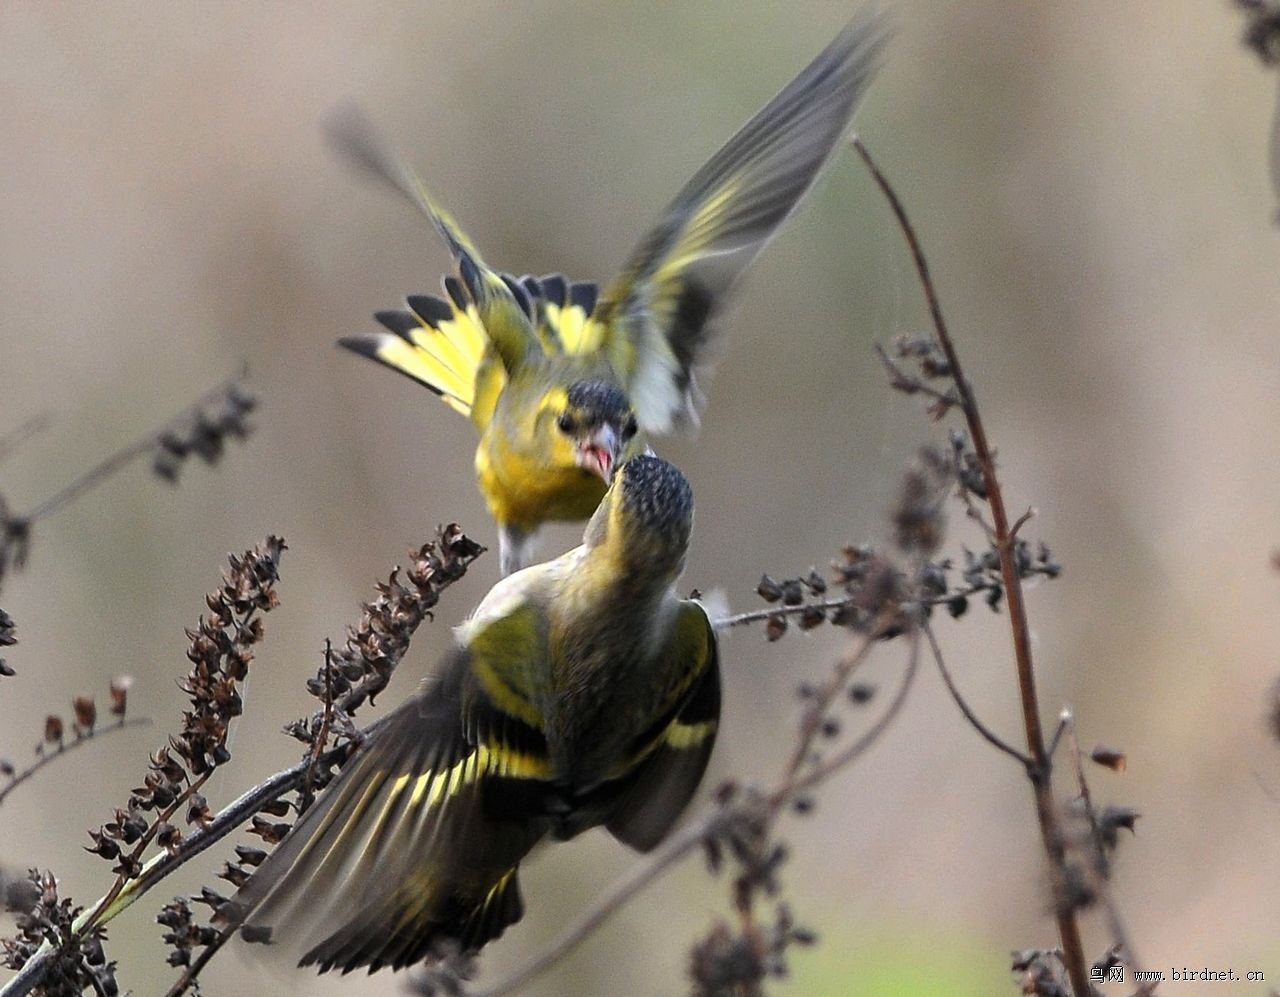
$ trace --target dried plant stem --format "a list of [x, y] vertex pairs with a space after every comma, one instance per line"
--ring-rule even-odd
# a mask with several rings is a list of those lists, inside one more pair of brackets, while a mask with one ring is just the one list
[[46, 517], [59, 510], [104, 481], [136, 458], [153, 450], [174, 424], [188, 414], [198, 412], [222, 397], [247, 375], [247, 367], [243, 367], [239, 372], [202, 396], [193, 404], [188, 406], [177, 416], [167, 422], [163, 428], [140, 439], [116, 452], [59, 491], [47, 498], [29, 512], [15, 519], [29, 524]]
[[[175, 870], [227, 836], [265, 806], [301, 786], [309, 769], [308, 758], [252, 788], [213, 817], [208, 824], [185, 837], [180, 847], [173, 853], [163, 852], [155, 856], [107, 904], [105, 895], [73, 923], [73, 931], [78, 937], [95, 924], [104, 926]], [[52, 959], [52, 946], [42, 948], [0, 991], [0, 997], [22, 997], [41, 983]]]
[[467, 990], [468, 997], [502, 997], [515, 992], [552, 966], [598, 929], [610, 916], [686, 856], [695, 851], [728, 819], [728, 813], [719, 807], [707, 811], [685, 825], [665, 841], [643, 861], [599, 896], [583, 916], [539, 954], [493, 986], [475, 991]]
[[201, 950], [200, 955], [188, 966], [180, 977], [166, 992], [165, 997], [180, 997], [195, 985], [198, 976], [205, 967], [239, 929], [233, 924], [220, 930], [216, 938]]
[[326, 747], [333, 718], [333, 691], [332, 687], [333, 667], [333, 657], [332, 642], [326, 638], [324, 661], [324, 699], [322, 719], [314, 741], [308, 754], [310, 759], [304, 784], [304, 796], [308, 806], [313, 796], [315, 769]]
[[[971, 386], [964, 376], [958, 353], [948, 331], [920, 243], [899, 198], [860, 139], [856, 137], [851, 141], [888, 201], [909, 246], [929, 308], [937, 338], [947, 360], [985, 483], [1008, 611], [1027, 747], [1031, 762], [1026, 769], [1032, 786], [1043, 846], [1055, 876], [1061, 876], [1065, 859], [1065, 848], [1052, 792], [1050, 758], [1046, 749], [1037, 694], [1023, 590], [1014, 557], [1014, 540], [996, 470], [996, 464]], [[1064, 961], [1074, 993], [1081, 997], [1091, 992], [1079, 924], [1074, 911], [1059, 904], [1055, 914]]]
[[[1110, 886], [1109, 878], [1100, 865], [1105, 859], [1106, 851], [1097, 814], [1084, 770], [1083, 757], [1077, 736], [1073, 712], [1064, 708], [1060, 715], [1060, 730], [1064, 733], [1073, 762], [1080, 800], [1089, 826], [1096, 858], [1086, 864], [1091, 888], [1105, 909], [1112, 942], [1122, 951], [1124, 960], [1135, 975], [1143, 968], [1135, 953], [1124, 921]], [[1145, 997], [1155, 991], [1155, 983], [1142, 982], [1133, 997]]]
[[28, 419], [17, 427], [0, 437], [0, 461], [4, 460], [15, 450], [33, 436], [47, 428], [50, 420], [47, 413], [42, 413]]
[[922, 627], [929, 643], [932, 655], [950, 695], [965, 718], [985, 740], [999, 750], [1013, 758], [1025, 767], [1032, 764], [1030, 758], [995, 734], [974, 712], [958, 689], [942, 654], [941, 648], [931, 627], [926, 623]]
[[[182, 807], [186, 805], [194, 794], [198, 792], [212, 775], [212, 769], [188, 784], [167, 807], [161, 810], [134, 847], [129, 859], [135, 862], [142, 856], [160, 831]], [[105, 913], [131, 884], [146, 869], [143, 865], [134, 877], [121, 871], [111, 887], [89, 914], [82, 927], [87, 930], [103, 922]]]
[[102, 726], [96, 726], [85, 731], [70, 742], [60, 742], [56, 750], [47, 752], [26, 769], [16, 774], [0, 791], [0, 805], [2, 805], [10, 793], [47, 765], [85, 744], [126, 728], [150, 725], [152, 721], [148, 718], [121, 718], [118, 722]]
[[[827, 612], [853, 609], [857, 604], [857, 596], [851, 595], [845, 597], [814, 602], [804, 602], [793, 605], [771, 606], [718, 618], [712, 621], [713, 628], [717, 631], [764, 621], [774, 617], [801, 616], [813, 610]], [[914, 601], [921, 606], [935, 606], [942, 605], [958, 597], [967, 598], [987, 590], [987, 586], [972, 585], [956, 589], [941, 596], [920, 597]]]
[[792, 605], [773, 606], [722, 617], [711, 622], [716, 631], [766, 620], [772, 617], [801, 615], [816, 608], [824, 612], [849, 608], [853, 603], [852, 596], [815, 602]]

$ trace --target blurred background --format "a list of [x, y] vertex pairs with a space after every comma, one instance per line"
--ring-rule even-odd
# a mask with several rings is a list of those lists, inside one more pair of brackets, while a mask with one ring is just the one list
[[[853, 8], [839, 3], [477, 3], [3, 5], [0, 23], [0, 432], [47, 412], [52, 425], [0, 466], [0, 495], [24, 512], [110, 451], [159, 425], [248, 361], [258, 432], [214, 469], [190, 465], [172, 490], [137, 465], [36, 528], [30, 566], [0, 592], [21, 641], [5, 655], [19, 674], [0, 685], [0, 756], [27, 762], [46, 714], [131, 672], [133, 712], [156, 721], [60, 760], [0, 808], [0, 864], [54, 868], [65, 893], [86, 904], [106, 889], [109, 866], [80, 848], [143, 777], [147, 756], [178, 723], [186, 640], [226, 559], [275, 531], [287, 539], [279, 609], [268, 617], [233, 755], [207, 794], [215, 807], [299, 755], [279, 726], [313, 708], [301, 685], [382, 577], [448, 520], [493, 547], [421, 632], [386, 702], [411, 690], [497, 575], [496, 537], [470, 475], [473, 429], [419, 387], [333, 347], [407, 292], [435, 291], [448, 256], [411, 209], [348, 171], [324, 149], [317, 122], [336, 102], [357, 97], [418, 166], [496, 266], [605, 280], [694, 169], [835, 35]], [[1074, 706], [1083, 740], [1127, 749], [1127, 774], [1095, 773], [1094, 795], [1143, 813], [1120, 855], [1115, 888], [1140, 958], [1149, 966], [1255, 970], [1280, 983], [1274, 897], [1280, 886], [1280, 754], [1263, 721], [1280, 662], [1280, 581], [1268, 558], [1280, 539], [1280, 239], [1265, 155], [1277, 82], [1239, 42], [1244, 18], [1224, 0], [1163, 11], [1099, 0], [1069, 4], [896, 3], [898, 33], [858, 124], [913, 215], [998, 452], [1011, 510], [1037, 509], [1026, 535], [1048, 540], [1066, 573], [1029, 593], [1045, 718]], [[900, 234], [857, 158], [846, 152], [745, 280], [700, 435], [659, 446], [693, 481], [699, 512], [684, 586], [723, 590], [735, 611], [757, 607], [756, 581], [825, 566], [846, 542], [883, 541], [901, 470], [922, 443], [946, 438], [915, 400], [890, 391], [871, 344], [925, 329], [927, 315]], [[873, 752], [822, 792], [814, 815], [787, 820], [786, 899], [821, 944], [795, 954], [777, 995], [1011, 994], [1010, 949], [1056, 944], [1030, 791], [1020, 770], [977, 738], [926, 670], [898, 722]], [[527, 992], [541, 996], [682, 992], [688, 946], [727, 910], [728, 888], [692, 861], [653, 887]], [[725, 723], [704, 793], [722, 778], [773, 779], [796, 729], [795, 684], [821, 677], [844, 643], [826, 629], [766, 646], [762, 630], [733, 632], [724, 643]], [[543, 854], [524, 874], [527, 915], [483, 959], [489, 981], [540, 947], [635, 859], [598, 832]], [[938, 625], [957, 679], [982, 717], [1012, 741], [1022, 736], [1004, 617], [980, 611]], [[209, 852], [109, 927], [122, 987], [151, 995], [171, 983], [153, 914], [172, 896], [210, 882], [223, 857]], [[278, 992], [394, 994], [403, 983], [392, 975], [332, 981], [254, 963], [233, 946], [205, 974], [207, 992]], [[901, 649], [885, 648], [869, 677], [886, 693], [902, 669]], [[1111, 942], [1102, 921], [1085, 918], [1090, 957]], [[548, 555], [575, 542], [567, 528], [548, 535]], [[956, 515], [954, 546], [979, 539]]]

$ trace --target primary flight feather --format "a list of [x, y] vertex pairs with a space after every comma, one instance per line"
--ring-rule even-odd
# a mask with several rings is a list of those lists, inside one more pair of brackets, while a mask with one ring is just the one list
[[479, 486], [499, 526], [503, 574], [524, 564], [533, 535], [545, 521], [585, 519], [595, 509], [614, 470], [624, 458], [645, 448], [639, 432], [659, 435], [696, 421], [703, 400], [698, 385], [719, 331], [716, 322], [736, 281], [801, 200], [850, 128], [851, 119], [877, 68], [886, 33], [882, 18], [869, 6], [698, 171], [632, 252], [619, 274], [603, 288], [557, 276], [516, 278], [492, 269], [415, 173], [386, 149], [364, 118], [350, 110], [333, 121], [332, 137], [348, 156], [407, 196], [427, 215], [456, 260], [457, 274], [444, 278], [444, 296], [411, 295], [405, 309], [376, 314], [386, 332], [343, 338], [341, 345], [393, 368], [434, 391], [451, 407], [470, 418], [481, 435], [474, 462]]

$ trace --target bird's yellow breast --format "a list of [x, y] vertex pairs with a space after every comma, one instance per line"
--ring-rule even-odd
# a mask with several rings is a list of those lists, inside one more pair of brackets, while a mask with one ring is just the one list
[[571, 453], [566, 461], [547, 460], [549, 455], [512, 446], [501, 433], [491, 432], [485, 434], [476, 452], [475, 466], [479, 487], [496, 521], [532, 530], [545, 520], [577, 521], [589, 518], [603, 497], [606, 486], [599, 477], [573, 463]]

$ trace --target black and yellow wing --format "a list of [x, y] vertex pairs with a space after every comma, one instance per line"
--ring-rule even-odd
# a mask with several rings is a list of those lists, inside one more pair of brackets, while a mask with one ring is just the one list
[[234, 899], [250, 912], [246, 923], [257, 929], [270, 928], [272, 939], [302, 950], [300, 965], [317, 965], [321, 971], [407, 966], [429, 956], [439, 942], [454, 941], [464, 950], [477, 949], [521, 917], [522, 905], [517, 876], [518, 863], [549, 828], [542, 797], [548, 769], [545, 740], [537, 729], [495, 708], [479, 687], [464, 650], [459, 649], [442, 674], [388, 717]]
[[642, 852], [652, 849], [665, 837], [689, 803], [705, 772], [718, 730], [721, 696], [718, 657], [714, 635], [707, 624], [706, 655], [686, 695], [670, 715], [662, 718], [654, 725], [652, 747], [637, 766], [624, 792], [617, 801], [604, 825], [618, 840]]
[[593, 283], [568, 283], [561, 276], [515, 278], [487, 267], [479, 251], [450, 214], [438, 204], [418, 175], [386, 145], [363, 114], [353, 107], [342, 107], [330, 117], [326, 128], [331, 142], [348, 160], [397, 191], [427, 216], [455, 259], [459, 274], [444, 278], [444, 297], [422, 295], [409, 297], [407, 310], [380, 312], [376, 317], [388, 332], [343, 338], [340, 345], [389, 366], [436, 392], [445, 402], [484, 429], [506, 380], [531, 358], [567, 351], [576, 353], [597, 295]]
[[[488, 426], [499, 394], [507, 385], [509, 367], [492, 346], [486, 322], [464, 282], [454, 275], [443, 279], [444, 294], [408, 296], [405, 309], [377, 312], [375, 317], [386, 331], [341, 338], [338, 344], [403, 374], [439, 395], [450, 407], [470, 418], [481, 432]], [[530, 323], [536, 343], [525, 346], [520, 364], [530, 348], [542, 356], [583, 352], [588, 319], [597, 298], [597, 286], [590, 282], [570, 282], [560, 275], [515, 278], [499, 275], [516, 306]]]
[[642, 429], [659, 434], [696, 419], [701, 400], [697, 375], [707, 364], [714, 333], [713, 322], [735, 281], [772, 237], [805, 194], [848, 131], [853, 114], [875, 74], [887, 31], [873, 4], [852, 21], [829, 46], [699, 170], [633, 252], [619, 277], [606, 287], [583, 336], [588, 348], [602, 348], [632, 399]]

